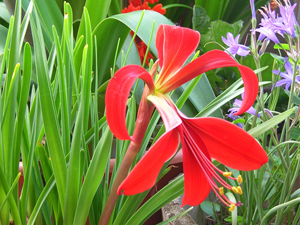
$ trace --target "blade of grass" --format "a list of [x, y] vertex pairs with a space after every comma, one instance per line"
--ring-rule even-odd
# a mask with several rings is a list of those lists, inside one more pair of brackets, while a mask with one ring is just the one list
[[80, 171], [78, 167], [80, 158], [80, 149], [83, 133], [87, 130], [89, 114], [89, 103], [91, 92], [91, 85], [92, 63], [92, 46], [91, 29], [89, 17], [88, 13], [86, 9], [84, 9], [84, 18], [86, 25], [86, 39], [87, 43], [84, 49], [83, 53], [82, 70], [83, 76], [82, 81], [83, 79], [81, 94], [81, 98], [79, 108], [79, 112], [76, 121], [73, 136], [70, 154], [70, 158], [68, 172], [68, 179], [66, 195], [66, 202], [64, 210], [64, 214], [65, 224], [72, 224], [74, 219], [76, 207], [77, 202], [80, 189], [81, 180], [79, 176], [80, 176]]
[[113, 136], [108, 127], [107, 126], [104, 133], [101, 138], [101, 139], [96, 148], [94, 154], [87, 172], [85, 176], [79, 196], [74, 220], [73, 224], [75, 225], [79, 224], [84, 224], [86, 221], [92, 201], [96, 191], [100, 183], [103, 178], [104, 173], [108, 159], [109, 151], [111, 150], [112, 140]]
[[46, 137], [50, 155], [59, 194], [59, 198], [61, 207], [63, 208], [64, 204], [66, 188], [66, 176], [67, 172], [66, 163], [64, 157], [62, 145], [60, 137], [59, 129], [56, 110], [54, 104], [54, 99], [50, 85], [49, 75], [47, 65], [46, 55], [43, 43], [43, 38], [41, 29], [39, 23], [38, 19], [34, 20], [32, 16], [30, 21], [33, 38], [35, 49], [35, 60], [36, 64], [37, 78], [39, 90], [41, 110], [45, 128]]
[[181, 175], [162, 189], [157, 193], [142, 206], [138, 209], [134, 215], [127, 221], [126, 225], [135, 224], [141, 224], [147, 220], [152, 213], [156, 211], [169, 202], [179, 196], [183, 194], [184, 189], [183, 184], [183, 175]]
[[282, 121], [291, 115], [295, 110], [294, 108], [291, 109], [286, 111], [280, 114], [265, 122], [248, 131], [249, 134], [254, 137], [258, 137], [260, 135], [264, 133]]

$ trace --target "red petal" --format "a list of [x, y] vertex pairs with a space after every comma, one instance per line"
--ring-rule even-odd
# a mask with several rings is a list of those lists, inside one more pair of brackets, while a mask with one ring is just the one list
[[223, 164], [231, 168], [241, 170], [252, 170], [260, 168], [264, 164], [268, 162], [268, 157], [265, 151], [255, 139], [245, 131], [237, 126], [224, 120], [217, 118], [197, 118], [193, 119], [183, 118], [182, 119], [186, 125], [195, 130], [204, 142], [212, 158], [214, 158]]
[[187, 59], [195, 50], [198, 45], [200, 38], [200, 34], [192, 29], [176, 26], [164, 25], [160, 25], [157, 32], [156, 37], [156, 47], [158, 52], [159, 64], [161, 68], [160, 76], [157, 82], [156, 87], [162, 86], [164, 82], [174, 75], [182, 66]]
[[[211, 188], [204, 173], [195, 157], [195, 156], [191, 149], [189, 149], [182, 137], [181, 139], [182, 145], [183, 159], [184, 181], [184, 194], [181, 207], [187, 204], [193, 206], [199, 205], [208, 195], [211, 189]], [[205, 154], [208, 151], [205, 151], [205, 147], [202, 143], [202, 148], [203, 152], [210, 160], [209, 154]], [[201, 141], [201, 139], [197, 139], [199, 140], [194, 141]]]
[[179, 144], [179, 136], [178, 131], [174, 129], [167, 132], [157, 141], [143, 157], [133, 169], [119, 187], [117, 192], [118, 194], [131, 195], [137, 194], [147, 190], [151, 188], [155, 184], [158, 175], [164, 163], [173, 156], [177, 149]]
[[253, 70], [245, 66], [239, 64], [230, 56], [226, 53], [222, 51], [218, 50], [212, 50], [194, 60], [190, 63], [177, 72], [177, 73], [164, 83], [164, 85], [157, 89], [163, 93], [167, 93], [177, 88], [188, 81], [201, 74], [207, 71], [218, 68], [225, 67], [238, 67], [244, 82], [245, 93], [242, 105], [239, 110], [235, 115], [241, 114], [248, 110], [253, 104], [256, 98], [258, 91], [258, 79], [256, 75]]
[[106, 109], [106, 115], [107, 121], [112, 132], [117, 138], [122, 140], [126, 140], [130, 139], [126, 126], [125, 119], [127, 98], [136, 79], [141, 78], [148, 86], [151, 92], [155, 91], [154, 90], [154, 85], [153, 80], [150, 74], [143, 68], [139, 66], [135, 65], [129, 65], [122, 68], [116, 72], [114, 76], [110, 81], [107, 88], [106, 93], [105, 99]]
[[153, 103], [159, 112], [163, 120], [167, 131], [171, 130], [175, 128], [181, 124], [181, 120], [178, 115], [177, 113], [177, 109], [172, 105], [164, 95], [160, 93], [156, 93], [155, 95], [150, 95], [146, 98]]

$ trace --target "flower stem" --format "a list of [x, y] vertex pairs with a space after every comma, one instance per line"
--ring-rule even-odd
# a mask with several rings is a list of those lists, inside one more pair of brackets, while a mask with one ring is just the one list
[[[295, 82], [297, 70], [297, 63], [298, 59], [294, 61], [293, 68], [293, 76], [290, 89], [289, 101], [288, 102], [287, 110], [291, 109], [293, 105], [293, 98], [295, 86]], [[285, 119], [286, 131], [286, 140], [289, 140], [290, 138], [290, 131], [291, 133], [290, 124], [290, 117], [289, 117]], [[287, 165], [289, 166], [290, 163], [289, 144], [287, 144], [286, 149], [286, 157]]]
[[126, 152], [116, 176], [113, 183], [111, 190], [104, 208], [98, 225], [107, 225], [109, 221], [114, 208], [118, 198], [117, 190], [120, 184], [124, 181], [133, 162], [140, 149], [145, 133], [153, 112], [154, 108], [153, 104], [147, 100], [147, 95], [149, 94], [149, 90], [146, 85], [144, 91], [141, 101], [136, 122], [136, 127], [129, 146]]

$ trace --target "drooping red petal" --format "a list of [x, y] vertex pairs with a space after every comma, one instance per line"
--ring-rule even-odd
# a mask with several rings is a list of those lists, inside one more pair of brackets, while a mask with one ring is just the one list
[[251, 170], [258, 169], [264, 164], [268, 162], [268, 157], [265, 151], [255, 139], [245, 131], [237, 126], [227, 121], [217, 118], [186, 118], [182, 118], [185, 124], [189, 124], [190, 128], [195, 130], [204, 142], [212, 158], [214, 158], [223, 164], [231, 168], [241, 170]]
[[175, 74], [169, 79], [165, 81], [161, 87], [157, 88], [157, 90], [163, 93], [167, 93], [177, 88], [188, 81], [201, 74], [207, 71], [218, 68], [225, 67], [238, 67], [244, 82], [245, 93], [242, 105], [239, 110], [235, 115], [241, 114], [247, 111], [253, 104], [256, 98], [258, 91], [258, 79], [256, 75], [253, 70], [248, 67], [241, 65], [234, 60], [231, 56], [224, 52], [219, 50], [212, 50], [199, 57], [184, 67]]
[[176, 26], [164, 25], [160, 25], [157, 32], [156, 37], [156, 46], [158, 53], [159, 63], [161, 70], [159, 78], [155, 86], [158, 87], [166, 80], [170, 79], [176, 71], [180, 69], [189, 56], [193, 53], [198, 45], [200, 38], [200, 34], [192, 29]]
[[130, 139], [126, 126], [125, 120], [126, 108], [127, 99], [131, 90], [133, 83], [139, 78], [143, 80], [148, 85], [150, 92], [154, 92], [154, 85], [153, 80], [150, 74], [143, 68], [139, 66], [135, 65], [130, 65], [123, 67], [116, 72], [114, 76], [110, 81], [107, 88], [105, 97], [106, 113], [106, 118], [109, 126], [112, 132], [117, 138], [122, 140], [126, 140]]
[[166, 131], [172, 130], [181, 124], [181, 120], [177, 113], [177, 109], [173, 106], [168, 103], [168, 101], [167, 97], [160, 93], [156, 93], [155, 95], [150, 95], [146, 98], [153, 103], [159, 112], [162, 118], [166, 128]]
[[[200, 204], [208, 195], [211, 189], [211, 187], [207, 180], [207, 179], [194, 154], [192, 149], [188, 146], [184, 137], [182, 133], [181, 138], [183, 157], [184, 184], [184, 194], [181, 207], [187, 204], [191, 206], [195, 206]], [[204, 154], [207, 152], [204, 145], [202, 143], [202, 149]], [[207, 158], [211, 159], [210, 158], [209, 154], [206, 154]], [[202, 141], [199, 139], [195, 141]]]
[[137, 194], [147, 190], [151, 188], [155, 184], [158, 175], [164, 163], [173, 156], [177, 149], [179, 144], [179, 132], [175, 129], [163, 134], [158, 140], [143, 157], [128, 175], [126, 178], [118, 188], [118, 194], [131, 195]]

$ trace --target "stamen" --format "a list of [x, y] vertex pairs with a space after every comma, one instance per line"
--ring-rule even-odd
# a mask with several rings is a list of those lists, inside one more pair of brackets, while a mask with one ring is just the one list
[[223, 172], [223, 176], [225, 177], [229, 177], [233, 174], [230, 172]]
[[219, 193], [221, 196], [224, 195], [224, 188], [222, 187], [219, 188]]
[[231, 204], [229, 210], [229, 212], [232, 212], [235, 208], [235, 204]]
[[242, 176], [240, 174], [237, 179], [238, 183], [242, 183], [243, 181]]
[[232, 187], [232, 191], [237, 194], [238, 193], [239, 193], [237, 188], [236, 187]]
[[[233, 172], [225, 172], [221, 170], [214, 165], [209, 157], [202, 151], [206, 149], [201, 150], [190, 131], [188, 127], [194, 130], [192, 126], [185, 126], [185, 123], [182, 123], [183, 130], [184, 134], [184, 140], [190, 152], [194, 157], [197, 163], [203, 172], [209, 184], [216, 195], [222, 203], [229, 207], [229, 211], [232, 212], [237, 204], [229, 200], [224, 194], [224, 188], [231, 190], [237, 194], [242, 194], [242, 190], [240, 186], [234, 187], [227, 183], [222, 176], [232, 180], [237, 180], [240, 184], [243, 180], [240, 174], [237, 178], [231, 177]], [[222, 186], [220, 187], [217, 186], [216, 182], [217, 182]]]
[[241, 195], [242, 195], [243, 191], [242, 193], [242, 188], [239, 186], [237, 186], [238, 194]]

